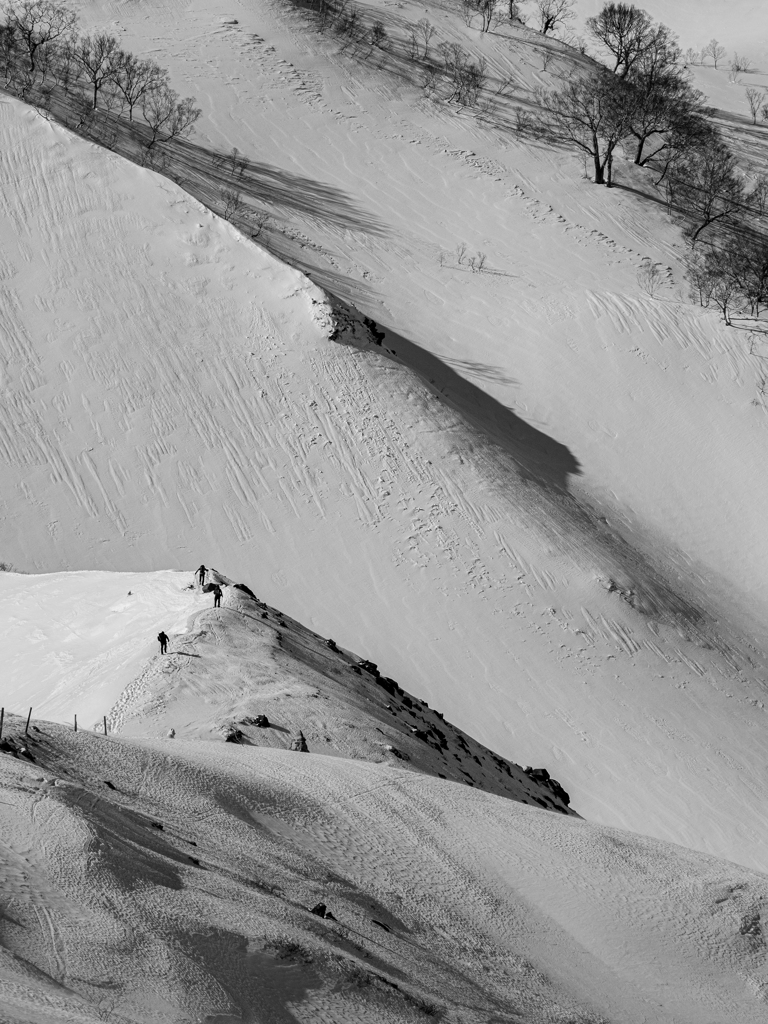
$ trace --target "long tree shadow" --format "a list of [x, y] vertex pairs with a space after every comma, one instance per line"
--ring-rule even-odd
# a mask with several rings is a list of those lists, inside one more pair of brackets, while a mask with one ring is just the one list
[[228, 189], [267, 205], [311, 217], [347, 230], [358, 231], [381, 237], [387, 234], [386, 226], [374, 216], [357, 206], [344, 191], [332, 185], [295, 174], [280, 167], [247, 159], [241, 155], [227, 156], [207, 147], [187, 141], [177, 143], [175, 156], [184, 166], [187, 175], [202, 175], [209, 186], [216, 183], [222, 189]]

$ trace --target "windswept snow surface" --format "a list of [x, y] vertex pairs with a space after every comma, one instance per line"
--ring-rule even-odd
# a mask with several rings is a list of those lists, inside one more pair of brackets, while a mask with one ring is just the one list
[[[567, 1024], [756, 1024], [767, 1021], [764, 917], [768, 899], [767, 876], [678, 847], [539, 810], [452, 783], [380, 765], [280, 750], [173, 741], [128, 742], [42, 723], [31, 739], [34, 764], [2, 754], [0, 872], [4, 878], [0, 988], [3, 1020], [16, 1024], [183, 1021], [327, 1024], [413, 1024], [439, 1015], [452, 1024]], [[7, 735], [19, 742], [23, 718], [7, 720]], [[334, 914], [334, 921], [307, 912], [320, 901]]]
[[[683, 299], [677, 228], [627, 190], [598, 190], [581, 180], [577, 160], [483, 127], [469, 115], [424, 100], [412, 84], [360, 66], [277, 7], [191, 3], [181, 18], [175, 4], [86, 10], [103, 27], [113, 17], [126, 45], [166, 62], [180, 91], [197, 93], [206, 110], [199, 141], [239, 149], [258, 163], [264, 201], [279, 223], [275, 246], [388, 329], [382, 349], [347, 331], [335, 343], [321, 290], [207, 213], [174, 184], [71, 137], [13, 101], [0, 104], [3, 170], [0, 311], [4, 399], [0, 412], [3, 476], [1, 557], [25, 569], [152, 569], [213, 563], [295, 618], [367, 657], [492, 749], [519, 761], [547, 766], [585, 817], [678, 842], [759, 868], [766, 867], [765, 630], [758, 617], [765, 607], [766, 416], [759, 393], [762, 354]], [[507, 40], [467, 32], [453, 14], [434, 11], [442, 36], [487, 48], [498, 74], [511, 66], [523, 91], [570, 71], [560, 60], [545, 75], [524, 48], [510, 66]], [[637, 287], [636, 270], [646, 255], [669, 270], [665, 289], [654, 299]], [[459, 242], [488, 253], [489, 272], [472, 274], [454, 255]], [[392, 32], [424, 15], [422, 7], [387, 14]]]

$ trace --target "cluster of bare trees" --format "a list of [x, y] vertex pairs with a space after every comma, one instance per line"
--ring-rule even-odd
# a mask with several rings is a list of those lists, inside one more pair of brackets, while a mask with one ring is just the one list
[[621, 144], [632, 142], [635, 164], [660, 168], [660, 180], [678, 178], [682, 169], [705, 157], [716, 138], [703, 95], [691, 86], [678, 44], [666, 25], [655, 24], [646, 12], [628, 3], [606, 3], [599, 14], [587, 20], [587, 29], [610, 59], [610, 67], [596, 64], [561, 90], [540, 90], [538, 96], [550, 129], [558, 136], [585, 153], [593, 162], [595, 183], [610, 184], [614, 154]]
[[[609, 65], [592, 64], [583, 74], [558, 90], [539, 90], [537, 95], [547, 130], [564, 143], [582, 152], [591, 163], [595, 183], [611, 185], [614, 157], [620, 147], [630, 147], [636, 165], [650, 169], [670, 212], [683, 217], [690, 246], [689, 275], [696, 298], [706, 305], [715, 304], [729, 323], [735, 309], [755, 318], [768, 308], [768, 248], [766, 216], [768, 209], [768, 178], [759, 176], [748, 184], [725, 140], [715, 126], [702, 94], [693, 88], [677, 41], [666, 26], [654, 23], [648, 13], [630, 4], [609, 2], [587, 22], [587, 31], [609, 57]], [[762, 90], [746, 90], [754, 122], [767, 99]], [[723, 55], [714, 39], [706, 50], [716, 63]]]
[[67, 106], [76, 110], [82, 122], [98, 112], [108, 118], [128, 117], [128, 121], [140, 123], [142, 143], [149, 154], [158, 143], [187, 136], [201, 114], [193, 98], [181, 98], [170, 86], [168, 73], [152, 60], [143, 60], [122, 49], [117, 37], [101, 32], [78, 35], [76, 14], [56, 0], [10, 0], [0, 10], [0, 71], [5, 89], [47, 108], [56, 92], [67, 99]]
[[512, 22], [527, 23], [529, 15], [533, 26], [544, 35], [548, 35], [563, 27], [575, 17], [574, 8], [576, 0], [507, 0], [506, 7], [502, 6], [495, 0], [461, 0], [462, 13], [466, 24], [471, 25], [479, 15], [479, 27], [482, 32], [488, 32], [491, 27], [507, 19]]
[[695, 298], [704, 306], [714, 306], [719, 309], [726, 324], [731, 325], [734, 318], [747, 316], [756, 321], [768, 308], [768, 240], [756, 234], [752, 237], [734, 237], [721, 239], [719, 244], [713, 243], [691, 254], [688, 261], [688, 276]]

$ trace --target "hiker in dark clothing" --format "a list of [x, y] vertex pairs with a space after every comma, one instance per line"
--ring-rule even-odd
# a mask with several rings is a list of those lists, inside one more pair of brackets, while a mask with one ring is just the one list
[[161, 631], [157, 638], [160, 644], [160, 653], [164, 655], [167, 651], [167, 646], [169, 639], [165, 632]]
[[198, 578], [201, 588], [204, 584], [207, 571], [205, 566], [201, 564], [196, 574]]
[[220, 607], [221, 603], [222, 591], [220, 585], [215, 585], [213, 589], [214, 601], [214, 608]]

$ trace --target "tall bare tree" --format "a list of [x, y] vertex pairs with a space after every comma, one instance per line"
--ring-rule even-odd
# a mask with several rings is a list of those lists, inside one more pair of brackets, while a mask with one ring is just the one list
[[760, 112], [762, 106], [766, 99], [766, 94], [765, 90], [752, 87], [746, 87], [745, 93], [753, 124], [757, 124], [757, 117]]
[[623, 78], [627, 76], [646, 50], [653, 28], [651, 17], [643, 10], [628, 3], [606, 3], [601, 11], [596, 15], [587, 19], [586, 26], [589, 33], [610, 52], [614, 60], [613, 72]]
[[701, 51], [702, 62], [707, 56], [711, 56], [713, 60], [715, 69], [718, 65], [718, 61], [723, 59], [726, 55], [727, 51], [714, 37]]
[[119, 77], [122, 52], [117, 39], [105, 33], [81, 36], [72, 48], [72, 56], [75, 62], [81, 69], [92, 90], [92, 107], [97, 108], [99, 92], [106, 83], [115, 81]]
[[634, 110], [635, 97], [631, 86], [603, 68], [597, 68], [558, 91], [539, 90], [537, 96], [549, 128], [560, 139], [587, 154], [593, 160], [595, 184], [611, 184], [613, 156], [618, 144], [630, 135]]
[[670, 176], [671, 198], [693, 221], [690, 238], [693, 247], [703, 231], [714, 224], [732, 222], [745, 207], [745, 189], [737, 171], [736, 159], [725, 144], [719, 139], [680, 157]]
[[535, 14], [539, 30], [544, 36], [572, 20], [575, 16], [573, 9], [576, 0], [534, 0]]
[[42, 52], [73, 34], [77, 23], [76, 14], [54, 0], [15, 0], [4, 7], [7, 25], [14, 31], [19, 42], [19, 47], [28, 62], [30, 74], [34, 77], [37, 71]]
[[152, 60], [142, 60], [127, 52], [121, 51], [118, 62], [119, 69], [115, 82], [115, 86], [123, 97], [128, 108], [129, 120], [133, 121], [133, 112], [137, 104], [139, 104], [148, 91], [163, 84], [168, 84], [168, 73]]
[[150, 130], [150, 139], [146, 147], [149, 152], [158, 142], [167, 142], [187, 135], [203, 112], [194, 106], [194, 99], [190, 97], [180, 100], [177, 93], [164, 83], [147, 92], [141, 99], [142, 114]]

